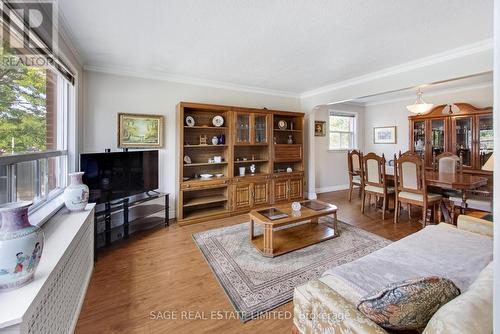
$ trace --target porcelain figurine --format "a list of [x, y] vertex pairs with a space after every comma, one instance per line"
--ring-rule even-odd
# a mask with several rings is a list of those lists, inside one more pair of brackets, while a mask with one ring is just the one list
[[301, 206], [300, 202], [292, 202], [291, 207], [293, 212], [294, 211], [299, 211], [301, 210]]
[[255, 174], [256, 170], [256, 168], [255, 164], [251, 164], [249, 168], [251, 173], [251, 174]]
[[71, 211], [79, 211], [83, 210], [86, 206], [88, 202], [89, 196], [89, 190], [88, 186], [82, 183], [82, 177], [85, 172], [77, 172], [68, 174], [70, 177], [70, 185], [65, 189], [64, 194], [64, 202], [67, 208]]
[[32, 281], [42, 253], [44, 242], [43, 230], [37, 226], [31, 225], [28, 219], [28, 209], [32, 203], [24, 201], [23, 202], [9, 203], [0, 206], [1, 227], [0, 228], [0, 292], [15, 289], [24, 286]]

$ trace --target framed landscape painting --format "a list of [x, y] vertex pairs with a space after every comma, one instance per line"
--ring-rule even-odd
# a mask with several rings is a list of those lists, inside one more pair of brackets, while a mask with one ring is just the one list
[[374, 144], [396, 144], [396, 126], [387, 126], [385, 127], [374, 127]]
[[118, 148], [161, 148], [163, 145], [163, 127], [164, 117], [160, 115], [134, 114], [118, 113]]

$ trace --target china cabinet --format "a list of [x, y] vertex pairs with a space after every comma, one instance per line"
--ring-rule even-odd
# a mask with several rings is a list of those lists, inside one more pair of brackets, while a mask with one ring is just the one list
[[[256, 207], [270, 205], [276, 202], [285, 202], [303, 198], [304, 171], [303, 157], [304, 115], [300, 113], [272, 110], [182, 102], [178, 106], [178, 120], [179, 140], [177, 180], [178, 188], [178, 206], [177, 217], [180, 224], [189, 224], [246, 212]], [[200, 140], [205, 137], [209, 140]]]
[[487, 176], [491, 181], [492, 173], [480, 169], [493, 152], [493, 111], [491, 107], [483, 108], [478, 108], [466, 103], [456, 103], [456, 112], [452, 113], [445, 105], [436, 106], [428, 114], [409, 116], [409, 146], [410, 150], [420, 155], [425, 161], [426, 167], [432, 168], [433, 156], [445, 152], [450, 152], [462, 157], [464, 172]]

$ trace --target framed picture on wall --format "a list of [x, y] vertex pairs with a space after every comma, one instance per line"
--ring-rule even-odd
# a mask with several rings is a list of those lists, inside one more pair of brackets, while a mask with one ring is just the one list
[[118, 148], [159, 148], [163, 147], [163, 136], [164, 116], [159, 115], [135, 114], [119, 113], [118, 116]]
[[315, 130], [314, 132], [315, 136], [326, 136], [326, 121], [315, 121]]
[[388, 126], [384, 127], [374, 127], [374, 132], [373, 130], [374, 136], [374, 144], [396, 144], [396, 126]]

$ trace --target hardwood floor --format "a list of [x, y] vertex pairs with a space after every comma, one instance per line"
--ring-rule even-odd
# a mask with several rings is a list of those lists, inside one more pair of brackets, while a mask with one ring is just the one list
[[[211, 317], [211, 312], [219, 311], [218, 315], [234, 310], [191, 237], [192, 233], [209, 229], [246, 222], [249, 218], [245, 215], [182, 227], [174, 223], [170, 227], [160, 228], [136, 234], [127, 241], [119, 244], [101, 253], [93, 274], [76, 329], [76, 333], [207, 333], [290, 333], [292, 325], [292, 302], [288, 303], [275, 310], [276, 319], [255, 319], [244, 324], [234, 317], [223, 320], [201, 319]], [[347, 191], [320, 194], [319, 199], [339, 206], [338, 219], [394, 241], [422, 229], [418, 219], [421, 215], [415, 210], [412, 221], [408, 221], [407, 214], [403, 214], [398, 225], [393, 224], [393, 214], [382, 222], [380, 213], [372, 207], [367, 209], [365, 215], [361, 214], [360, 201], [354, 193], [352, 203], [347, 202]], [[174, 320], [161, 319], [169, 316], [178, 318]]]

